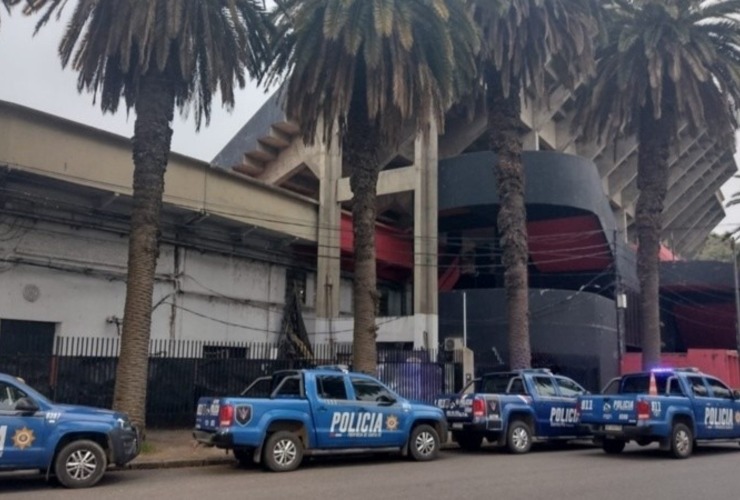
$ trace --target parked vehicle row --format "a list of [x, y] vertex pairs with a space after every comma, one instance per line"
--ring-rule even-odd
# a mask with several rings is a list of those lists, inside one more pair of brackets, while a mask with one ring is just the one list
[[[699, 441], [740, 441], [740, 394], [716, 378], [692, 369], [664, 369], [626, 375], [611, 381], [599, 395], [590, 394], [574, 380], [539, 369], [486, 374], [458, 394], [438, 396], [435, 406], [407, 401], [374, 378], [337, 367], [322, 367], [313, 369], [287, 370], [256, 380], [239, 397], [205, 398], [198, 400], [194, 437], [200, 443], [232, 451], [241, 464], [259, 463], [272, 472], [296, 470], [306, 456], [359, 453], [396, 452], [417, 461], [435, 460], [449, 433], [463, 450], [477, 450], [484, 440], [506, 447], [514, 455], [529, 452], [533, 442], [565, 442], [577, 439], [591, 439], [609, 454], [620, 453], [630, 440], [645, 445], [656, 442], [676, 458], [688, 458]], [[17, 378], [0, 374], [0, 470], [36, 469], [71, 489], [96, 485], [110, 464], [122, 466], [134, 459], [140, 451], [140, 437], [125, 414], [107, 410], [55, 404]]]

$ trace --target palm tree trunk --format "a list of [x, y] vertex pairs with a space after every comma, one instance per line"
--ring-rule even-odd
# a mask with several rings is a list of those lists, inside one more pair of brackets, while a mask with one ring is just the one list
[[502, 251], [502, 260], [505, 267], [504, 279], [507, 302], [507, 315], [509, 350], [509, 363], [511, 369], [529, 368], [531, 364], [531, 353], [529, 333], [528, 272], [528, 247], [524, 193], [524, 172], [521, 154], [523, 149], [521, 115], [520, 88], [518, 83], [513, 83], [507, 97], [504, 93], [500, 76], [496, 71], [489, 71], [487, 75], [487, 102], [489, 137], [490, 148], [497, 154], [497, 164], [494, 166], [500, 203], [497, 223]]
[[380, 170], [378, 133], [370, 126], [363, 127], [362, 123], [368, 123], [367, 117], [356, 119], [350, 118], [350, 125], [343, 147], [344, 162], [351, 168], [350, 185], [353, 195], [354, 271], [353, 294], [354, 318], [353, 343], [353, 368], [360, 372], [376, 375], [377, 353], [376, 342], [377, 332], [376, 319], [379, 297], [377, 289], [375, 232], [377, 180]]
[[668, 181], [668, 166], [671, 123], [674, 118], [668, 96], [664, 96], [663, 112], [661, 118], [656, 120], [652, 113], [652, 105], [650, 100], [641, 112], [639, 133], [638, 166], [637, 183], [640, 194], [636, 205], [635, 214], [638, 242], [637, 261], [637, 269], [640, 286], [640, 311], [642, 342], [643, 366], [646, 370], [660, 365], [661, 349], [661, 341], [659, 289], [659, 262], [660, 240], [662, 229], [662, 216]]
[[159, 250], [159, 229], [165, 175], [172, 134], [171, 124], [174, 111], [174, 89], [166, 79], [158, 75], [143, 77], [135, 105], [136, 117], [134, 136], [132, 141], [134, 166], [133, 199], [129, 245], [127, 284], [120, 356], [117, 370], [113, 405], [114, 409], [127, 412], [134, 423], [143, 431], [145, 426], [148, 367], [148, 347], [150, 335], [154, 278]]

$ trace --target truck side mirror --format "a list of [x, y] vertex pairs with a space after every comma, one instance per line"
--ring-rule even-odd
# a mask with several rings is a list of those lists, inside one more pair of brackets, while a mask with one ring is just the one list
[[14, 408], [18, 412], [31, 414], [35, 413], [39, 411], [39, 407], [37, 403], [30, 398], [26, 397], [22, 397], [16, 401]]

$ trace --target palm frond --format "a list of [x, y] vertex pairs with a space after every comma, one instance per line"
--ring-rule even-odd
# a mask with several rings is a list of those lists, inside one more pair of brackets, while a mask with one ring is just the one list
[[264, 81], [272, 85], [287, 76], [284, 90], [287, 115], [300, 124], [306, 142], [312, 142], [319, 136], [329, 143], [337, 130], [341, 138], [349, 126], [348, 117], [358, 103], [362, 103], [365, 117], [382, 134], [384, 142], [397, 140], [405, 120], [415, 120], [418, 127], [424, 127], [432, 117], [442, 127], [445, 113], [459, 93], [469, 91], [476, 74], [475, 56], [480, 42], [465, 3], [461, 0], [278, 0], [274, 15], [277, 36], [273, 44], [273, 62], [267, 69]]
[[[246, 85], [245, 74], [260, 78], [269, 52], [270, 26], [260, 0], [118, 0], [111, 2], [96, 0], [77, 0], [59, 48], [59, 53], [64, 66], [69, 65], [78, 72], [78, 88], [100, 96], [100, 105], [104, 111], [116, 112], [122, 99], [129, 110], [133, 106], [141, 76], [157, 74], [173, 83], [177, 107], [184, 113], [193, 108], [196, 126], [209, 122], [213, 95], [219, 90], [223, 105], [230, 109], [234, 103], [234, 88]], [[68, 0], [28, 0], [27, 13], [44, 11], [36, 26], [38, 30], [55, 15], [59, 16]]]

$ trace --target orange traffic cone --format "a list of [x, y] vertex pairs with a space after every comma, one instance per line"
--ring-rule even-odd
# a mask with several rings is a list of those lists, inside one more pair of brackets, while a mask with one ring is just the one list
[[650, 377], [649, 388], [648, 395], [653, 396], [657, 396], [658, 394], [656, 380], [654, 372], [651, 372]]

